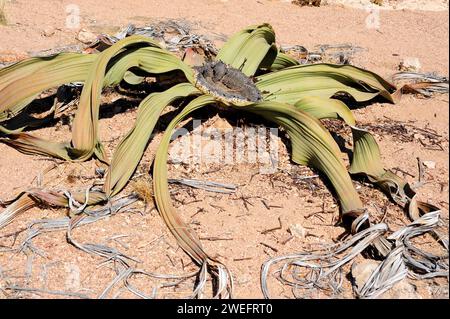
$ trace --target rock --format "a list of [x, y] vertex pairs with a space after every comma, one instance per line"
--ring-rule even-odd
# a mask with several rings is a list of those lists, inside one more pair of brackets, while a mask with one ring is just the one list
[[399, 65], [399, 69], [400, 71], [415, 72], [419, 72], [421, 68], [421, 64], [418, 58], [406, 57], [401, 61]]
[[301, 238], [305, 238], [308, 233], [308, 231], [302, 226], [298, 224], [294, 224], [290, 226], [289, 227], [289, 231], [294, 237]]
[[417, 133], [415, 134], [414, 135], [414, 139], [420, 140], [424, 140], [426, 138], [421, 134]]
[[431, 161], [424, 161], [422, 162], [424, 166], [430, 169], [434, 169], [436, 168], [436, 164], [435, 162], [430, 160]]
[[380, 299], [422, 299], [422, 298], [417, 292], [416, 287], [412, 284], [406, 279], [403, 279], [403, 280], [394, 285], [391, 289], [386, 292], [381, 296], [380, 295]]
[[76, 38], [76, 39], [85, 44], [89, 44], [97, 40], [97, 35], [96, 35], [90, 31], [89, 31], [85, 29], [81, 29], [78, 34]]
[[361, 262], [356, 262], [352, 264], [351, 274], [354, 280], [355, 284], [358, 289], [361, 289], [367, 281], [375, 269], [379, 266], [380, 262], [373, 260], [365, 260]]
[[[390, 289], [376, 299], [419, 299], [423, 298], [417, 293], [415, 286], [410, 283], [406, 278], [396, 284]], [[365, 260], [361, 262], [356, 262], [352, 264], [351, 274], [354, 280], [355, 284], [358, 289], [361, 289], [378, 266], [381, 262], [373, 260]]]
[[171, 44], [176, 45], [180, 42], [181, 38], [182, 37], [177, 36], [175, 36], [171, 38], [167, 41]]
[[46, 37], [50, 37], [54, 35], [56, 31], [56, 29], [52, 27], [47, 27], [41, 32], [42, 36]]
[[205, 56], [204, 52], [201, 52], [201, 49], [189, 48], [187, 48], [184, 53], [183, 60], [184, 62], [191, 66], [200, 66], [204, 64], [205, 62]]
[[213, 118], [213, 122], [211, 123], [210, 127], [220, 130], [228, 130], [233, 128], [227, 120], [218, 116], [215, 116], [215, 118]]
[[65, 263], [64, 267], [67, 274], [67, 276], [65, 282], [65, 289], [68, 291], [76, 291], [80, 289], [81, 285], [80, 275], [80, 271], [79, 267], [75, 264], [71, 263]]

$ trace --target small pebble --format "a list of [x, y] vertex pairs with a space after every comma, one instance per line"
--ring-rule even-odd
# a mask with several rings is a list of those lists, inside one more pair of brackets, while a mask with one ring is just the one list
[[418, 58], [408, 57], [406, 57], [401, 61], [399, 65], [399, 69], [400, 71], [415, 72], [419, 72], [421, 68], [421, 64]]
[[424, 161], [422, 162], [424, 166], [430, 169], [435, 169], [436, 167], [436, 163], [433, 161]]
[[93, 42], [97, 40], [97, 36], [93, 33], [85, 29], [81, 29], [78, 34], [76, 38], [76, 39], [85, 44], [88, 44]]
[[49, 27], [45, 28], [42, 32], [42, 36], [46, 37], [50, 37], [54, 35], [56, 31], [56, 29], [52, 27]]
[[301, 238], [305, 238], [308, 232], [307, 231], [304, 227], [298, 224], [294, 224], [290, 226], [289, 227], [289, 231], [294, 237]]

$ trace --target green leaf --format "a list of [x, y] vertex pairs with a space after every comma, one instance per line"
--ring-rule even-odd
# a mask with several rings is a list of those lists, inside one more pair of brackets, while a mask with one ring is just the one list
[[136, 85], [140, 84], [145, 80], [145, 76], [139, 76], [134, 73], [130, 71], [126, 71], [124, 75], [123, 80], [127, 83], [131, 85]]
[[345, 121], [348, 125], [354, 126], [356, 123], [355, 119], [350, 109], [341, 101], [334, 99], [325, 98], [317, 97], [304, 97], [294, 104], [295, 107], [307, 113], [315, 118], [320, 119], [341, 119]]
[[375, 183], [378, 186], [385, 192], [390, 195], [395, 202], [402, 206], [407, 204], [415, 194], [407, 183], [397, 175], [384, 169], [382, 164], [379, 146], [373, 136], [368, 131], [352, 126], [353, 142], [353, 157], [349, 172], [352, 174], [363, 174], [367, 176], [371, 182]]
[[[141, 46], [156, 45], [146, 37], [136, 36], [131, 36], [116, 43], [98, 55], [96, 60], [89, 71], [89, 74], [85, 82], [73, 123], [72, 136], [72, 146], [76, 150], [79, 159], [86, 159], [91, 157], [95, 150], [101, 151], [98, 138], [98, 118], [100, 103], [100, 99], [103, 87], [108, 64], [112, 58], [129, 46]], [[103, 161], [106, 157], [103, 153], [100, 157]]]
[[177, 125], [191, 113], [199, 109], [215, 102], [214, 98], [208, 95], [202, 95], [190, 102], [171, 122], [166, 129], [165, 133], [159, 146], [154, 161], [153, 180], [155, 200], [159, 211], [166, 224], [171, 232], [175, 237], [181, 248], [196, 261], [197, 264], [202, 265], [209, 257], [204, 251], [202, 245], [192, 229], [180, 217], [171, 202], [168, 184], [167, 169], [168, 149], [173, 132]]
[[350, 173], [355, 174], [363, 173], [372, 176], [381, 176], [385, 171], [381, 163], [381, 158], [380, 151], [378, 145], [372, 135], [367, 131], [356, 127], [352, 127], [352, 131], [354, 144], [353, 158], [350, 169]]
[[[36, 154], [56, 157], [67, 160], [86, 160], [94, 154], [101, 160], [106, 161], [106, 156], [98, 137], [98, 115], [100, 104], [100, 97], [103, 86], [119, 84], [128, 70], [134, 66], [152, 74], [163, 73], [179, 69], [185, 74], [188, 81], [193, 81], [193, 74], [191, 69], [174, 55], [158, 47], [157, 44], [145, 37], [137, 36], [132, 36], [118, 42], [98, 55], [80, 55], [74, 54], [57, 56], [47, 59], [54, 64], [44, 64], [42, 59], [32, 59], [14, 67], [4, 71], [5, 81], [0, 77], [7, 97], [11, 91], [20, 93], [20, 88], [23, 84], [22, 77], [34, 79], [38, 76], [44, 79], [37, 89], [32, 87], [31, 93], [16, 96], [10, 104], [16, 101], [22, 107], [21, 97], [29, 101], [29, 94], [35, 94], [38, 90], [47, 89], [55, 85], [70, 82], [75, 79], [85, 81], [78, 109], [75, 117], [71, 143], [58, 143], [40, 138], [27, 133], [20, 133], [9, 131], [2, 127], [1, 131], [9, 138], [1, 138], [0, 142], [6, 143], [27, 154]], [[75, 67], [77, 63], [81, 63], [79, 67]], [[15, 108], [10, 106], [9, 111]], [[4, 97], [2, 90], [0, 96]]]
[[69, 143], [62, 143], [50, 141], [34, 135], [26, 133], [14, 133], [12, 134], [8, 134], [6, 138], [0, 138], [0, 142], [10, 146], [23, 153], [29, 155], [34, 155], [49, 156], [65, 160], [74, 160], [77, 158], [77, 154], [72, 153], [72, 149]]
[[242, 68], [242, 72], [248, 76], [253, 76], [258, 69], [262, 68], [266, 69], [270, 68], [277, 55], [278, 50], [275, 44], [275, 34], [272, 28], [269, 24], [263, 24], [261, 25], [248, 27], [232, 36], [222, 48], [217, 55], [217, 59], [222, 61], [236, 68]]
[[356, 127], [356, 123], [350, 109], [342, 102], [338, 100], [312, 97], [302, 99], [295, 104], [296, 108], [300, 109], [318, 119], [329, 118], [341, 119], [351, 126], [353, 138], [353, 153], [351, 165], [349, 169], [349, 173], [354, 175], [363, 174], [367, 176], [369, 180], [375, 184], [394, 199], [399, 205], [403, 206], [407, 204], [415, 194], [404, 180], [395, 174], [384, 169], [381, 160], [381, 156], [378, 144], [372, 135], [366, 130]]
[[62, 53], [55, 56], [40, 58], [31, 58], [20, 62], [0, 70], [0, 122], [4, 121], [20, 113], [29, 103], [35, 99], [37, 95], [43, 91], [66, 83], [75, 82], [84, 82], [89, 71], [93, 63], [97, 58], [96, 54], [89, 55], [73, 53]]
[[184, 83], [175, 86], [162, 93], [155, 93], [151, 94], [140, 103], [136, 121], [133, 127], [120, 143], [114, 153], [108, 173], [105, 180], [104, 189], [108, 197], [116, 194], [122, 190], [129, 180], [135, 171], [150, 139], [154, 128], [161, 114], [165, 107], [177, 99], [195, 94], [199, 94], [199, 92], [195, 87], [188, 83]]
[[292, 147], [292, 159], [295, 163], [311, 166], [320, 170], [329, 178], [340, 200], [344, 214], [357, 211], [361, 211], [363, 207], [358, 195], [353, 185], [344, 163], [341, 157], [341, 153], [336, 143], [328, 132], [319, 121], [307, 113], [291, 105], [274, 102], [262, 102], [253, 105], [240, 108], [240, 110], [245, 110], [262, 116], [268, 120], [276, 123], [286, 129], [291, 141]]
[[340, 92], [345, 92], [351, 95], [358, 102], [362, 102], [370, 100], [379, 95], [391, 102], [393, 102], [391, 94], [396, 88], [377, 75], [371, 72], [347, 65], [315, 64], [312, 65], [304, 65], [292, 67], [257, 77], [257, 87], [265, 94], [265, 99], [278, 102], [293, 104], [303, 97], [311, 96], [318, 97], [329, 98]]
[[272, 71], [278, 71], [286, 68], [295, 66], [299, 65], [299, 62], [293, 58], [286, 54], [281, 52], [278, 52], [277, 56], [270, 69]]
[[176, 70], [182, 71], [188, 81], [194, 84], [194, 78], [192, 69], [175, 55], [163, 49], [156, 47], [144, 47], [122, 52], [113, 58], [110, 62], [110, 67], [105, 77], [105, 86], [113, 86], [119, 84], [125, 76], [126, 73], [132, 68], [138, 68], [141, 70], [151, 74], [160, 74]]

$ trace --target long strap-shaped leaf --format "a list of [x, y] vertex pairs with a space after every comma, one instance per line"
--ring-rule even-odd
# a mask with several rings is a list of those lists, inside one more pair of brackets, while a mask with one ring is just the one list
[[[181, 61], [170, 53], [157, 47], [134, 48], [123, 50], [128, 46], [154, 45], [152, 41], [144, 37], [134, 36], [120, 41], [98, 56], [96, 61], [91, 64], [92, 70], [83, 90], [79, 108], [75, 118], [72, 144], [49, 141], [26, 133], [9, 134], [7, 138], [1, 138], [0, 142], [6, 143], [27, 154], [38, 154], [56, 157], [67, 160], [87, 160], [95, 150], [98, 157], [104, 160], [104, 155], [100, 144], [97, 140], [99, 99], [102, 87], [119, 83], [128, 69], [132, 67], [138, 67], [150, 73], [162, 73], [178, 69], [182, 70], [189, 81], [193, 81], [192, 71]], [[107, 75], [104, 71], [109, 67]], [[8, 133], [7, 129], [1, 132]]]
[[343, 214], [362, 211], [363, 206], [347, 172], [345, 165], [341, 157], [341, 153], [336, 143], [328, 132], [319, 121], [307, 113], [291, 105], [274, 102], [263, 102], [242, 108], [241, 108], [260, 115], [271, 121], [272, 121], [285, 128], [291, 140], [292, 148], [292, 160], [299, 164], [308, 165], [316, 168], [323, 172], [330, 180], [338, 196], [342, 206]]
[[8, 138], [0, 138], [0, 142], [6, 144], [23, 153], [29, 155], [35, 155], [48, 156], [65, 160], [75, 160], [77, 156], [72, 156], [70, 150], [72, 149], [69, 143], [62, 143], [50, 141], [46, 139], [30, 134], [25, 133], [15, 133], [11, 134], [7, 134]]
[[214, 98], [208, 95], [202, 95], [190, 102], [171, 122], [168, 126], [157, 151], [154, 162], [153, 179], [155, 199], [158, 209], [167, 226], [176, 239], [182, 249], [199, 265], [203, 265], [209, 257], [204, 251], [202, 245], [192, 229], [181, 219], [176, 210], [171, 203], [168, 185], [167, 168], [168, 148], [173, 131], [178, 124], [192, 112], [215, 102]]
[[[353, 160], [349, 171], [353, 174], [363, 174], [367, 176], [369, 180], [378, 186], [386, 193], [399, 205], [407, 209], [410, 219], [414, 221], [419, 220], [420, 217], [431, 212], [440, 212], [440, 208], [428, 203], [417, 200], [417, 194], [406, 181], [390, 171], [383, 168], [379, 147], [374, 137], [367, 131], [356, 127], [352, 127], [354, 143], [354, 151]], [[448, 250], [448, 237], [433, 229], [432, 231], [439, 242]]]
[[[95, 61], [98, 57], [98, 54], [62, 53], [54, 56], [37, 58], [30, 58], [0, 70], [0, 122], [4, 121], [17, 115], [42, 91], [64, 84], [74, 82], [85, 82]], [[176, 68], [182, 70], [190, 82], [192, 82], [192, 72], [189, 67], [172, 54], [158, 47], [150, 41], [155, 46], [134, 50], [128, 50], [116, 56], [111, 62], [104, 80], [103, 86], [117, 85], [122, 79], [125, 72], [132, 67], [139, 67], [147, 69], [156, 74], [171, 71]], [[168, 71], [168, 64], [174, 66]]]
[[156, 47], [145, 47], [123, 52], [114, 57], [110, 62], [111, 67], [105, 77], [105, 85], [117, 85], [124, 78], [126, 71], [134, 67], [138, 68], [149, 73], [155, 74], [159, 74], [175, 70], [181, 70], [184, 74], [187, 80], [192, 83], [194, 82], [192, 69], [188, 65], [181, 61], [178, 57], [167, 51]]
[[303, 97], [310, 96], [324, 97], [329, 98], [339, 92], [345, 92], [351, 95], [356, 101], [361, 102], [370, 100], [379, 95], [392, 102], [391, 92], [395, 90], [394, 86], [390, 84], [374, 73], [349, 65], [314, 64], [314, 65], [297, 66], [257, 77], [257, 86], [265, 95], [266, 99], [279, 102], [293, 104]]
[[393, 173], [385, 170], [381, 162], [381, 157], [379, 148], [373, 136], [367, 131], [356, 126], [356, 121], [351, 111], [343, 102], [333, 99], [314, 97], [300, 99], [295, 105], [296, 108], [300, 109], [318, 119], [331, 118], [343, 120], [352, 130], [354, 148], [351, 165], [349, 171], [352, 174], [364, 174], [386, 192], [392, 196], [395, 201], [403, 206], [408, 200], [408, 195], [411, 191], [406, 182]]
[[222, 61], [236, 68], [242, 68], [242, 72], [248, 76], [253, 76], [259, 68], [263, 68], [267, 69], [270, 68], [277, 55], [278, 51], [275, 42], [275, 34], [272, 28], [269, 24], [261, 24], [263, 25], [251, 26], [237, 33], [230, 38], [218, 53], [217, 59]]
[[299, 62], [290, 56], [284, 53], [280, 52], [278, 52], [276, 59], [275, 59], [270, 68], [271, 71], [278, 71], [286, 68], [295, 66], [299, 65]]
[[395, 202], [402, 206], [406, 206], [411, 200], [415, 196], [415, 192], [411, 189], [408, 183], [397, 175], [384, 169], [382, 164], [380, 150], [375, 138], [366, 130], [353, 126], [352, 129], [354, 149], [353, 150], [353, 157], [349, 172], [352, 174], [363, 174], [367, 176], [371, 182], [375, 183], [383, 190], [390, 195]]
[[[9, 112], [14, 108], [14, 103], [18, 103], [19, 108], [23, 108], [25, 103], [38, 92], [60, 84], [75, 81], [85, 81], [80, 103], [74, 123], [74, 128], [71, 147], [66, 143], [61, 144], [45, 140], [25, 133], [11, 134], [11, 140], [4, 139], [0, 140], [7, 143], [24, 152], [57, 157], [68, 160], [74, 159], [87, 160], [97, 148], [99, 158], [105, 159], [101, 148], [96, 139], [98, 111], [100, 95], [103, 87], [107, 64], [112, 57], [130, 45], [158, 45], [146, 37], [134, 36], [118, 42], [107, 50], [98, 55], [62, 54], [48, 58], [34, 58], [14, 66], [3, 72], [2, 81], [8, 82], [1, 91], [1, 96], [5, 101], [5, 110]], [[23, 89], [22, 93], [17, 95]]]
[[96, 147], [99, 152], [100, 157], [104, 160], [105, 156], [101, 152], [98, 139], [98, 116], [100, 103], [100, 99], [108, 64], [113, 57], [119, 53], [125, 48], [131, 45], [137, 46], [138, 45], [155, 45], [148, 38], [139, 36], [133, 36], [128, 38], [123, 39], [101, 53], [93, 64], [88, 77], [86, 81], [81, 95], [79, 104], [73, 124], [72, 137], [72, 144], [77, 153], [77, 157], [81, 160], [90, 158]]
[[134, 172], [144, 152], [156, 124], [164, 108], [178, 98], [200, 93], [195, 87], [188, 83], [184, 83], [175, 86], [161, 93], [155, 93], [151, 94], [140, 103], [136, 121], [134, 126], [119, 144], [113, 156], [109, 170], [105, 180], [104, 190], [108, 196], [113, 196], [122, 190]]
[[340, 119], [344, 120], [348, 124], [354, 126], [356, 123], [355, 119], [350, 109], [342, 101], [334, 99], [323, 98], [317, 97], [306, 97], [301, 99], [294, 104], [295, 107], [307, 113], [317, 119]]
[[402, 206], [407, 205], [416, 194], [410, 187], [407, 182], [394, 173], [384, 169], [381, 160], [381, 156], [379, 147], [374, 137], [366, 130], [357, 127], [355, 119], [349, 108], [343, 102], [336, 100], [323, 98], [311, 97], [302, 99], [295, 104], [296, 107], [304, 111], [318, 119], [330, 118], [341, 119], [352, 128], [353, 140], [353, 153], [351, 165], [349, 171], [352, 175], [362, 174], [366, 175], [370, 181], [378, 185], [384, 191], [392, 197], [395, 202]]
[[158, 210], [169, 229], [174, 236], [180, 246], [201, 268], [199, 279], [199, 283], [193, 295], [198, 295], [203, 288], [206, 280], [206, 271], [208, 270], [213, 277], [216, 284], [214, 298], [227, 297], [231, 297], [233, 287], [233, 283], [231, 275], [225, 266], [218, 261], [212, 258], [205, 252], [199, 239], [191, 228], [181, 218], [172, 204], [168, 187], [167, 168], [168, 149], [173, 131], [180, 122], [193, 112], [201, 108], [217, 102], [212, 96], [206, 95], [201, 95], [189, 103], [171, 122], [167, 127], [157, 151], [154, 162], [153, 180], [155, 199]]
[[0, 70], [0, 122], [19, 114], [21, 110], [33, 100], [37, 94], [45, 90], [65, 83], [76, 82], [84, 82], [89, 69], [97, 57], [96, 54], [89, 55], [72, 53], [63, 53], [56, 56], [45, 58], [31, 58]]
[[367, 131], [356, 126], [356, 122], [350, 109], [342, 102], [337, 100], [331, 99], [309, 97], [302, 99], [295, 104], [296, 107], [304, 111], [318, 119], [328, 118], [341, 119], [351, 126], [353, 138], [353, 151], [352, 162], [349, 171], [352, 175], [365, 174], [368, 179], [379, 187], [386, 193], [398, 204], [403, 207], [407, 206], [409, 215], [412, 220], [417, 220], [422, 215], [432, 211], [438, 211], [439, 207], [423, 202], [417, 201], [415, 192], [411, 188], [407, 182], [392, 172], [385, 169], [382, 164], [380, 150], [375, 138]]
[[[306, 117], [304, 121], [312, 132], [316, 131], [320, 141], [318, 142], [309, 134], [305, 134], [297, 128], [292, 129], [286, 128], [292, 140], [293, 161], [297, 152], [305, 152], [303, 148], [310, 148], [308, 156], [312, 156], [313, 160], [309, 162], [302, 160], [301, 164], [311, 165], [318, 168], [326, 174], [332, 183], [334, 187], [342, 205], [343, 217], [349, 217], [344, 221], [351, 224], [352, 231], [361, 230], [360, 226], [359, 217], [366, 226], [370, 226], [370, 221], [366, 222], [363, 206], [356, 191], [353, 187], [346, 169], [339, 156], [340, 151], [326, 129], [320, 125], [318, 127]], [[355, 123], [355, 120], [350, 110], [345, 104], [340, 101], [314, 97], [299, 100], [294, 107], [301, 112], [304, 112], [315, 119], [330, 118], [343, 119], [349, 123]], [[383, 237], [379, 237], [372, 243], [378, 250], [381, 254], [386, 255], [391, 251], [391, 244]], [[277, 123], [285, 127], [286, 117], [282, 117]], [[298, 142], [291, 137], [297, 134], [301, 136]], [[295, 145], [298, 143], [304, 143], [308, 146], [299, 147]], [[325, 141], [325, 147], [319, 145]], [[290, 119], [289, 115], [286, 119]]]

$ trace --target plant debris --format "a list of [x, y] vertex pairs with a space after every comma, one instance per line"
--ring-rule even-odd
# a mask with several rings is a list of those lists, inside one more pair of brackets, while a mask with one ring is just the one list
[[449, 93], [449, 82], [448, 78], [431, 73], [427, 73], [403, 72], [395, 73], [392, 78], [394, 83], [398, 84], [400, 86], [403, 93], [407, 93], [420, 94], [426, 97], [431, 97], [432, 95], [437, 93], [442, 94]]
[[313, 52], [300, 45], [281, 45], [281, 51], [292, 57], [301, 64], [320, 63], [349, 64], [350, 64], [356, 55], [364, 50], [362, 47], [359, 47], [352, 44], [345, 43], [343, 44], [339, 44], [329, 45], [325, 44], [317, 46]]
[[448, 147], [448, 137], [440, 135], [430, 127], [422, 128], [415, 126], [413, 122], [409, 122], [405, 123], [385, 116], [375, 124], [364, 124], [363, 127], [371, 131], [380, 135], [389, 135], [403, 142], [411, 142], [415, 141], [421, 144], [425, 148], [431, 150], [445, 151]]
[[319, 7], [321, 4], [321, 0], [292, 0], [292, 4], [302, 6], [310, 6]]

